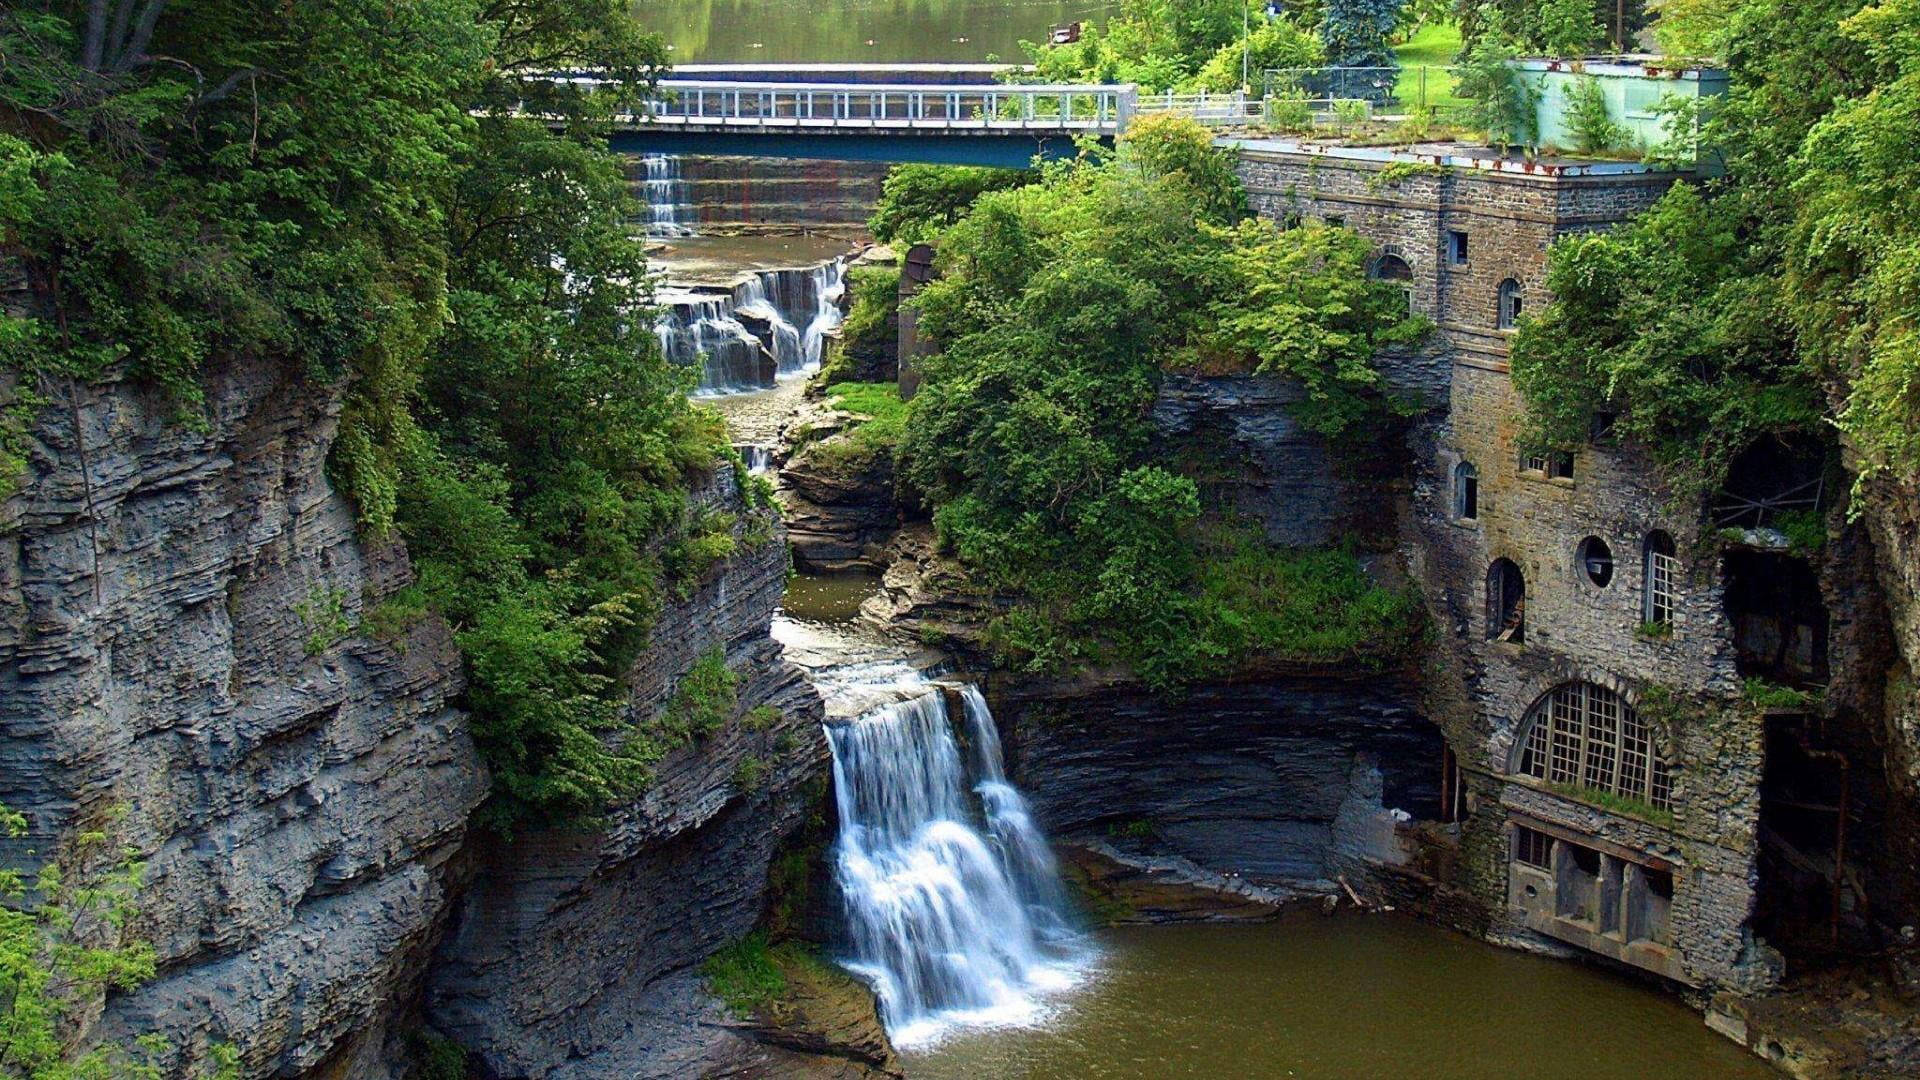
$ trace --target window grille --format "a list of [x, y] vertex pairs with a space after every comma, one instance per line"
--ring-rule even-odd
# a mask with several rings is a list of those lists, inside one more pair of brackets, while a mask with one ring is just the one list
[[1516, 829], [1516, 861], [1543, 870], [1552, 870], [1551, 857], [1553, 840], [1551, 836], [1523, 826]]
[[1672, 539], [1665, 532], [1657, 531], [1648, 535], [1645, 547], [1645, 583], [1643, 621], [1652, 624], [1671, 624], [1676, 606], [1676, 587], [1679, 575], [1679, 564]]
[[1635, 710], [1612, 691], [1591, 683], [1575, 682], [1556, 687], [1530, 713], [1518, 772], [1537, 779], [1643, 800], [1659, 809], [1671, 810], [1671, 778], [1666, 764], [1652, 749], [1650, 731]]

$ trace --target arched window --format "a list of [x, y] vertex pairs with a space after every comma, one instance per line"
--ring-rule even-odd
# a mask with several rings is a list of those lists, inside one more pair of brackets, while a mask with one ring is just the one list
[[1522, 292], [1520, 283], [1515, 279], [1509, 278], [1500, 282], [1497, 293], [1496, 321], [1499, 329], [1514, 329], [1522, 311]]
[[1370, 270], [1370, 276], [1376, 279], [1392, 282], [1400, 286], [1409, 314], [1413, 309], [1412, 280], [1412, 271], [1410, 265], [1400, 256], [1390, 253], [1384, 253], [1375, 260]]
[[1533, 778], [1642, 801], [1662, 810], [1672, 809], [1671, 780], [1667, 764], [1653, 748], [1651, 733], [1634, 708], [1613, 691], [1589, 682], [1570, 682], [1553, 689], [1529, 710], [1522, 732], [1517, 773]]
[[1371, 276], [1377, 279], [1396, 281], [1411, 281], [1413, 276], [1410, 265], [1400, 256], [1390, 253], [1386, 253], [1379, 256], [1372, 265]]
[[1644, 542], [1643, 565], [1643, 621], [1650, 625], [1671, 625], [1676, 605], [1679, 564], [1675, 543], [1666, 531], [1656, 530], [1649, 533]]
[[1487, 618], [1486, 637], [1491, 640], [1519, 643], [1524, 641], [1525, 623], [1525, 590], [1524, 579], [1519, 566], [1510, 559], [1502, 558], [1491, 563], [1486, 580], [1486, 604]]
[[1453, 513], [1457, 520], [1473, 520], [1477, 518], [1477, 468], [1469, 462], [1461, 461], [1456, 466], [1453, 472]]

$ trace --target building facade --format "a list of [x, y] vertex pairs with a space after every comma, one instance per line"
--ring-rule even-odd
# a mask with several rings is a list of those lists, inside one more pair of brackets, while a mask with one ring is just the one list
[[[1755, 936], [1765, 718], [1741, 704], [1746, 650], [1728, 600], [1730, 547], [1704, 535], [1713, 517], [1676, 501], [1658, 482], [1646, 456], [1603, 432], [1571, 454], [1530, 455], [1519, 444], [1523, 406], [1508, 376], [1507, 349], [1516, 319], [1544, 304], [1547, 249], [1559, 236], [1609, 227], [1654, 203], [1676, 178], [1632, 164], [1551, 165], [1501, 160], [1476, 150], [1420, 147], [1418, 153], [1257, 141], [1241, 146], [1240, 171], [1256, 213], [1283, 222], [1321, 221], [1353, 228], [1377, 245], [1375, 275], [1406, 282], [1411, 307], [1433, 319], [1445, 364], [1410, 381], [1435, 383], [1428, 422], [1418, 430], [1407, 558], [1425, 588], [1444, 654], [1429, 706], [1448, 741], [1446, 806], [1460, 880], [1488, 910], [1488, 936], [1521, 944], [1575, 946], [1692, 986], [1754, 993], [1778, 979], [1779, 961]], [[1775, 618], [1772, 633], [1811, 640], [1820, 631]]]

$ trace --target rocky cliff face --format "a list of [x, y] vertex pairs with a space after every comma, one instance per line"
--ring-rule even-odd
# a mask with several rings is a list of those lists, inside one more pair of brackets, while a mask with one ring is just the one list
[[[757, 1042], [701, 993], [698, 966], [715, 948], [748, 932], [765, 910], [768, 865], [781, 839], [795, 830], [823, 792], [827, 757], [818, 696], [767, 633], [784, 584], [787, 557], [779, 531], [747, 547], [660, 616], [649, 649], [628, 675], [637, 711], [663, 709], [694, 662], [718, 646], [739, 678], [734, 716], [723, 728], [665, 757], [645, 795], [609, 813], [602, 829], [591, 832], [532, 831], [476, 847], [474, 884], [461, 905], [430, 982], [427, 1004], [430, 1021], [477, 1054], [494, 1076], [547, 1078], [664, 1077], [753, 1068], [780, 1053]], [[698, 498], [740, 509], [732, 473], [722, 471]], [[747, 715], [763, 705], [777, 710], [777, 717]], [[757, 1075], [791, 1074], [790, 1062]]]
[[1407, 862], [1392, 809], [1431, 818], [1438, 803], [1441, 745], [1438, 730], [1415, 711], [1415, 691], [1391, 678], [1357, 679], [1326, 672], [1277, 673], [1200, 686], [1176, 699], [1163, 698], [1130, 681], [1094, 678], [1066, 681], [994, 679], [989, 696], [1007, 738], [1014, 774], [1053, 836], [1071, 842], [1099, 841], [1143, 854], [1179, 856], [1214, 874], [1283, 886], [1325, 890], [1353, 864]]
[[172, 402], [127, 381], [47, 386], [21, 491], [6, 501], [0, 544], [0, 665], [0, 801], [28, 814], [32, 832], [5, 853], [8, 865], [23, 865], [60, 835], [127, 811], [115, 834], [149, 863], [134, 932], [155, 943], [161, 972], [152, 984], [108, 998], [98, 1030], [115, 1041], [154, 1031], [172, 1042], [176, 1066], [203, 1061], [212, 1041], [235, 1045], [248, 1075], [381, 1077], [390, 1003], [410, 996], [443, 908], [445, 871], [488, 784], [462, 714], [447, 704], [460, 688], [458, 659], [445, 626], [428, 619], [382, 641], [360, 632], [360, 618], [410, 574], [403, 551], [359, 538], [350, 506], [327, 485], [323, 464], [336, 424], [336, 394], [270, 362], [222, 362], [206, 372], [205, 430], [183, 427]]

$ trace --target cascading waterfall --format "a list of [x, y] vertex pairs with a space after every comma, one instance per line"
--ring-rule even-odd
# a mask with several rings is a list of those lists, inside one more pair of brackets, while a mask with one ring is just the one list
[[696, 288], [662, 290], [658, 297], [663, 312], [654, 330], [669, 361], [700, 368], [699, 393], [718, 393], [770, 387], [776, 377], [810, 373], [820, 367], [825, 336], [841, 323], [840, 300], [844, 290], [844, 259], [836, 259], [815, 267], [756, 271], [725, 292]]
[[639, 158], [644, 171], [640, 184], [649, 215], [645, 230], [648, 236], [664, 238], [682, 238], [697, 235], [694, 227], [685, 220], [686, 212], [691, 210], [688, 186], [681, 174], [681, 163], [678, 155], [644, 154]]
[[828, 728], [840, 822], [836, 875], [846, 910], [851, 948], [846, 966], [872, 982], [893, 1040], [903, 1046], [932, 1041], [954, 1026], [1031, 1023], [1045, 1013], [1044, 996], [1077, 983], [1089, 960], [1085, 945], [1073, 933], [1054, 859], [1018, 791], [1006, 780], [997, 731], [983, 698], [970, 686], [961, 691], [974, 752], [972, 767], [966, 766], [948, 719], [944, 691], [928, 684], [922, 693]]
[[767, 322], [771, 338], [770, 346], [780, 375], [811, 373], [820, 367], [825, 335], [840, 324], [842, 317], [839, 306], [844, 289], [845, 260], [839, 258], [812, 268], [762, 271], [740, 285], [735, 291], [735, 311], [742, 316]]

